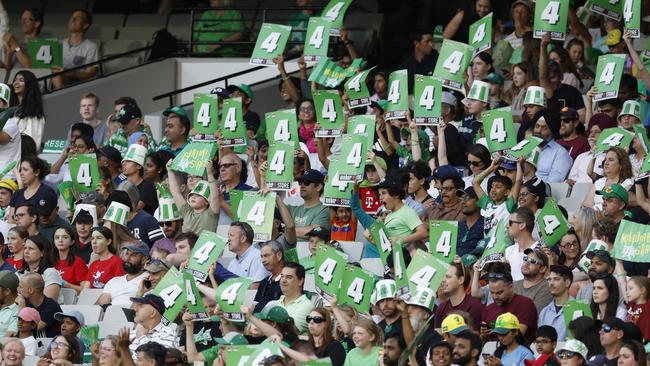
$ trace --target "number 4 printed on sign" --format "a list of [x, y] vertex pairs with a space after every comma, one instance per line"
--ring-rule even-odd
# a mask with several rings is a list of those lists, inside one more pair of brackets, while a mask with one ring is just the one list
[[447, 69], [449, 72], [453, 74], [457, 74], [460, 70], [463, 59], [464, 56], [462, 52], [458, 51], [455, 51], [451, 53], [451, 55], [444, 61], [443, 66], [443, 68]]
[[559, 222], [558, 218], [552, 215], [545, 215], [543, 218], [545, 226], [545, 231], [548, 236], [552, 235], [556, 228], [560, 226], [560, 222]]
[[265, 50], [269, 53], [272, 53], [277, 48], [279, 39], [280, 39], [281, 34], [278, 32], [272, 32], [266, 37], [262, 43], [261, 48]]
[[237, 299], [237, 295], [238, 291], [242, 285], [242, 283], [241, 282], [237, 282], [230, 285], [222, 292], [221, 296], [221, 300], [226, 302], [231, 305], [233, 305]]
[[400, 88], [400, 80], [395, 80], [391, 83], [387, 99], [387, 100], [394, 104], [398, 103], [400, 96], [399, 90]]
[[264, 216], [266, 205], [266, 201], [258, 201], [254, 203], [252, 208], [248, 213], [246, 221], [253, 222], [257, 226], [261, 226], [264, 221]]
[[180, 286], [175, 284], [166, 288], [161, 291], [159, 296], [164, 300], [164, 304], [165, 308], [170, 308], [175, 305], [176, 300], [183, 292]]
[[337, 263], [334, 259], [330, 258], [326, 258], [322, 265], [318, 268], [318, 274], [322, 279], [324, 284], [329, 285], [333, 278], [333, 275], [337, 265]]
[[611, 84], [615, 77], [616, 64], [613, 62], [611, 62], [606, 64], [599, 80], [600, 83], [603, 83], [608, 85]]
[[548, 22], [549, 24], [554, 25], [559, 21], [560, 17], [560, 1], [550, 1], [544, 9], [542, 13], [540, 19]]

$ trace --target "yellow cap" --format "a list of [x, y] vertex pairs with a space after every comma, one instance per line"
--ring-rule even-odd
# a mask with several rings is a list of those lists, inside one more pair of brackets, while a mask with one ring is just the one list
[[468, 329], [467, 325], [463, 317], [457, 314], [451, 314], [444, 318], [441, 324], [441, 329], [442, 333], [449, 333], [455, 335], [459, 333], [464, 330]]
[[500, 334], [506, 334], [512, 330], [516, 330], [520, 329], [520, 324], [518, 319], [513, 313], [508, 312], [503, 314], [502, 314], [496, 319], [493, 331], [492, 332]]
[[8, 179], [2, 179], [4, 180], [0, 180], [0, 188], [3, 188], [9, 190], [13, 193], [18, 189], [18, 185], [17, 184], [14, 180]]
[[606, 39], [604, 43], [608, 46], [614, 46], [620, 43], [621, 42], [622, 34], [620, 30], [618, 29], [611, 29], [607, 34], [607, 35]]

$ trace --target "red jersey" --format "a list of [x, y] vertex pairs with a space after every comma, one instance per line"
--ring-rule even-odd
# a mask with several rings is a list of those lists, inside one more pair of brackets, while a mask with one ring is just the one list
[[359, 195], [362, 209], [369, 214], [376, 214], [381, 204], [376, 191], [373, 187], [359, 187]]
[[105, 284], [111, 279], [118, 276], [125, 275], [122, 266], [123, 262], [119, 256], [113, 255], [109, 259], [103, 260], [97, 260], [91, 263], [88, 270], [86, 281], [90, 281], [90, 288], [104, 288]]
[[18, 260], [17, 261], [12, 258], [14, 257], [10, 257], [6, 258], [6, 262], [7, 262], [11, 265], [18, 271], [19, 271], [22, 269], [23, 261], [22, 259]]
[[72, 266], [68, 264], [67, 260], [59, 260], [55, 267], [59, 273], [62, 279], [67, 282], [74, 285], [80, 285], [81, 282], [87, 280], [87, 268], [83, 261], [79, 256], [75, 256]]
[[626, 321], [632, 322], [640, 328], [644, 342], [650, 340], [650, 302], [646, 301], [646, 303], [642, 304], [635, 304], [633, 303], [627, 304], [627, 314]]
[[334, 217], [331, 222], [331, 239], [339, 241], [355, 241], [356, 235], [357, 224], [357, 220], [352, 220], [348, 222], [344, 222]]

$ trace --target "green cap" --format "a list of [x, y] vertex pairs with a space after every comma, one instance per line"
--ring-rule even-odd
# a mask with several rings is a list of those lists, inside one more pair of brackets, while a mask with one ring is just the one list
[[466, 99], [472, 99], [480, 101], [488, 104], [489, 99], [489, 95], [490, 85], [487, 83], [480, 80], [474, 80]]
[[236, 332], [228, 332], [222, 337], [218, 338], [214, 338], [214, 340], [217, 344], [226, 345], [247, 345], [248, 343], [247, 339], [241, 334]]
[[612, 184], [614, 185], [607, 186], [601, 190], [597, 190], [595, 193], [604, 197], [602, 198], [617, 198], [622, 201], [627, 205], [628, 203], [628, 193], [625, 188], [618, 184]]
[[504, 85], [504, 81], [503, 77], [499, 74], [495, 72], [492, 72], [488, 74], [485, 79], [486, 79], [491, 83], [502, 85]]
[[253, 97], [253, 92], [251, 88], [246, 84], [240, 84], [238, 85], [230, 85], [226, 88], [228, 92], [233, 93], [233, 92], [238, 90], [242, 92], [252, 99]]
[[386, 110], [388, 103], [388, 101], [384, 99], [380, 99], [382, 100], [372, 101], [371, 102], [371, 107], [377, 108], [381, 109], [382, 113]]
[[520, 329], [520, 324], [518, 319], [513, 313], [507, 312], [497, 317], [494, 328], [491, 332], [501, 334], [506, 334], [512, 330], [516, 330]]
[[186, 111], [180, 106], [175, 106], [168, 108], [162, 112], [163, 116], [167, 117], [170, 115], [169, 114], [173, 113], [177, 115], [182, 118], [188, 119], [189, 121], [189, 116], [188, 116]]
[[471, 268], [472, 265], [478, 261], [478, 259], [475, 254], [469, 253], [467, 253], [461, 257], [461, 260], [464, 266], [468, 268]]
[[263, 308], [261, 312], [254, 314], [255, 317], [261, 320], [265, 320], [272, 321], [276, 323], [283, 324], [287, 322], [290, 318], [288, 313], [286, 309], [281, 306], [273, 304], [274, 303], [269, 303]]
[[[378, 165], [385, 171], [387, 171], [387, 165], [386, 161], [382, 158], [378, 156], [375, 157], [375, 158]], [[367, 160], [366, 165], [372, 165], [374, 164], [370, 161], [368, 161]]]
[[376, 301], [378, 302], [385, 299], [391, 299], [395, 297], [397, 292], [397, 288], [396, 283], [393, 279], [384, 279], [377, 282], [375, 286], [376, 297]]

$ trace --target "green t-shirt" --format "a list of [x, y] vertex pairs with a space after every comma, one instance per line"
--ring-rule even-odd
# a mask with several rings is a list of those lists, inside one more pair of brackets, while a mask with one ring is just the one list
[[329, 230], [330, 228], [330, 216], [329, 207], [325, 206], [321, 203], [317, 205], [309, 208], [305, 208], [304, 205], [298, 206], [288, 206], [291, 215], [294, 219], [296, 228], [312, 225], [319, 225]]
[[201, 213], [197, 213], [190, 207], [188, 203], [185, 203], [181, 209], [181, 213], [183, 220], [182, 230], [185, 232], [201, 233], [204, 229], [212, 232], [216, 232], [219, 219], [219, 214], [215, 214], [209, 207]]
[[380, 353], [383, 349], [379, 347], [373, 347], [371, 351], [366, 355], [361, 354], [360, 349], [356, 348], [352, 349], [347, 355], [343, 366], [377, 366], [382, 364], [380, 361]]
[[[244, 30], [244, 26], [240, 12], [235, 10], [224, 10], [221, 16], [214, 10], [208, 10], [202, 14], [195, 28], [195, 41], [209, 41], [216, 42], [221, 41], [235, 33], [240, 32]], [[234, 46], [222, 46], [215, 52], [224, 56], [231, 56], [243, 53], [241, 48]], [[211, 45], [207, 44], [197, 45], [197, 52], [209, 52]]]
[[507, 220], [509, 218], [509, 214], [513, 212], [517, 207], [516, 201], [510, 196], [500, 204], [496, 204], [489, 196], [486, 192], [479, 200], [477, 204], [481, 209], [481, 214], [484, 218], [484, 231], [485, 235], [494, 227], [499, 223], [497, 222], [503, 219]]
[[422, 222], [415, 210], [405, 204], [404, 203], [403, 207], [396, 211], [388, 214], [384, 222], [389, 237], [403, 237], [412, 234], [418, 226], [422, 224]]

